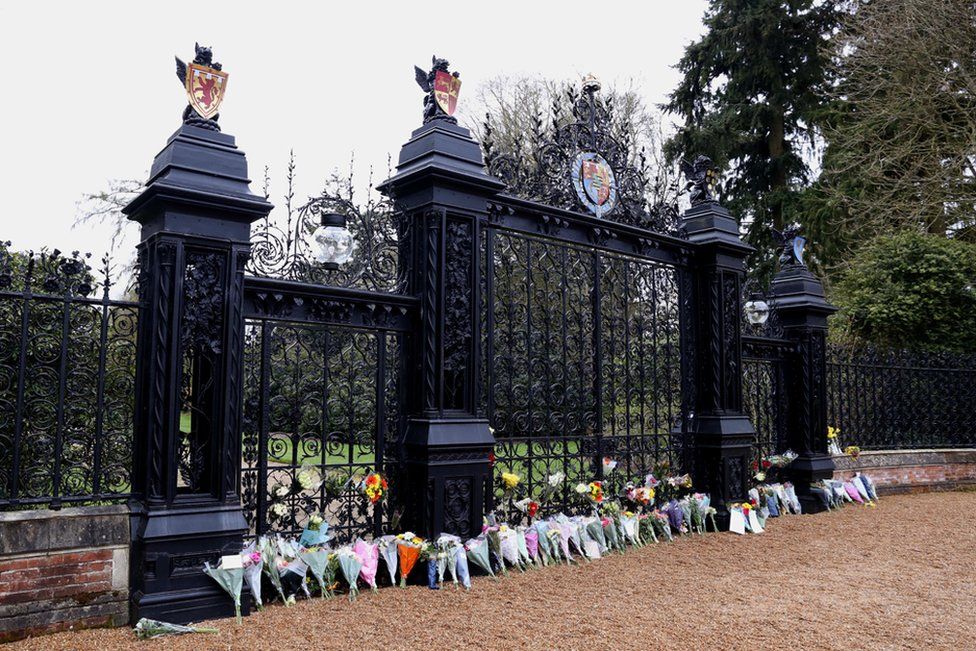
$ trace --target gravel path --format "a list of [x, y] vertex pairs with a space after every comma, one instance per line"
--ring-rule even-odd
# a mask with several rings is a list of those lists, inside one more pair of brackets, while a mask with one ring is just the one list
[[684, 538], [674, 543], [653, 545], [581, 566], [546, 568], [496, 581], [477, 577], [470, 593], [413, 587], [403, 590], [388, 588], [349, 604], [345, 599], [303, 601], [291, 608], [274, 606], [248, 618], [240, 628], [229, 619], [216, 622], [222, 633], [137, 642], [128, 628], [60, 633], [8, 645], [10, 650], [41, 649], [247, 649], [537, 649], [675, 648], [680, 649], [960, 649], [976, 647], [976, 491], [887, 497], [874, 509], [850, 506], [836, 513], [774, 519], [766, 534], [744, 537], [728, 534]]

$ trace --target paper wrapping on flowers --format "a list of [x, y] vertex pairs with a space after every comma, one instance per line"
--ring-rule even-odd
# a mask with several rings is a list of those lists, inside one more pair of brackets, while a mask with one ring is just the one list
[[502, 525], [499, 530], [500, 548], [501, 555], [504, 561], [510, 565], [521, 568], [520, 558], [518, 546], [518, 538], [515, 530], [506, 525]]
[[408, 577], [416, 565], [420, 557], [424, 542], [423, 540], [411, 532], [406, 532], [397, 536], [397, 547], [398, 559], [400, 570], [400, 586], [405, 588]]
[[541, 562], [539, 547], [539, 535], [538, 530], [533, 527], [529, 527], [525, 531], [524, 535], [526, 548], [533, 562]]
[[469, 539], [464, 545], [466, 553], [467, 559], [490, 575], [496, 576], [492, 568], [489, 555], [490, 554], [488, 538], [483, 534], [475, 538]]
[[263, 561], [263, 568], [264, 572], [284, 603], [289, 604], [283, 589], [279, 568], [278, 547], [273, 539], [266, 537], [260, 537], [258, 545]]
[[353, 550], [359, 558], [362, 565], [360, 572], [360, 576], [366, 584], [374, 590], [377, 590], [376, 576], [378, 568], [379, 554], [378, 545], [368, 543], [361, 539], [357, 539], [353, 546]]
[[330, 560], [330, 550], [322, 548], [314, 548], [316, 549], [302, 551], [300, 555], [301, 560], [308, 566], [309, 571], [320, 586], [322, 598], [326, 598], [331, 595], [331, 584], [327, 582], [326, 577]]
[[532, 557], [529, 552], [526, 537], [526, 529], [523, 525], [515, 528], [517, 548], [518, 548], [519, 557], [523, 565], [527, 566], [533, 562]]
[[548, 565], [553, 558], [554, 553], [551, 547], [550, 538], [548, 534], [549, 528], [549, 523], [545, 521], [539, 521], [533, 524], [532, 530], [535, 532], [539, 555], [542, 561], [543, 565]]
[[261, 596], [261, 577], [263, 569], [263, 558], [257, 546], [257, 541], [251, 541], [244, 549], [241, 553], [244, 572], [244, 578], [256, 605], [259, 609], [263, 608], [263, 604]]
[[387, 568], [391, 584], [396, 586], [396, 575], [398, 567], [398, 548], [396, 535], [383, 535], [377, 542], [380, 558], [382, 558]]
[[589, 517], [585, 519], [587, 533], [597, 542], [601, 554], [605, 553], [609, 548], [601, 519], [596, 517]]
[[[282, 588], [287, 600], [293, 603], [299, 591], [303, 591], [306, 597], [310, 596], [307, 585], [305, 583], [305, 578], [308, 572], [308, 566], [304, 561], [297, 557], [290, 561], [286, 561], [284, 565], [280, 569]], [[279, 558], [279, 564], [284, 560]]]
[[204, 563], [204, 572], [218, 583], [232, 599], [235, 609], [235, 615], [239, 625], [241, 622], [241, 595], [244, 578], [244, 567], [226, 569], [222, 567], [211, 567], [208, 561]]
[[620, 520], [626, 540], [635, 546], [641, 546], [642, 544], [639, 537], [638, 530], [638, 519], [637, 515], [630, 513], [625, 513], [620, 516]]
[[349, 598], [352, 602], [359, 595], [358, 579], [362, 566], [359, 556], [355, 552], [352, 547], [347, 545], [336, 551], [340, 570], [349, 587]]
[[452, 547], [451, 551], [454, 562], [454, 568], [461, 583], [466, 590], [470, 589], [471, 585], [467, 554], [463, 545], [459, 544]]

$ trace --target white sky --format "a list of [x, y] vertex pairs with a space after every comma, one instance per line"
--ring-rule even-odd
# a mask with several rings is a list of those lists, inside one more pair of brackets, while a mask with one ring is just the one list
[[[355, 150], [357, 177], [364, 182], [371, 164], [385, 177], [387, 153], [394, 156], [421, 119], [422, 92], [415, 84], [412, 65], [428, 66], [432, 53], [447, 58], [463, 79], [459, 112], [481, 81], [500, 75], [534, 75], [561, 80], [593, 72], [607, 84], [634, 81], [649, 103], [661, 102], [678, 81], [674, 66], [686, 45], [701, 34], [705, 0], [622, 2], [538, 2], [520, 1], [355, 3], [174, 1], [163, 3], [0, 0], [0, 58], [6, 70], [0, 104], [0, 185], [5, 203], [0, 240], [11, 239], [16, 250], [46, 246], [101, 254], [109, 248], [110, 227], [72, 227], [81, 194], [104, 189], [109, 178], [145, 178], [153, 157], [179, 125], [186, 98], [175, 75], [174, 54], [191, 61], [194, 41], [211, 46], [230, 77], [220, 123], [248, 155], [253, 191], [260, 192], [264, 165], [271, 165], [272, 201], [281, 205], [284, 164], [291, 147], [298, 159], [297, 199], [315, 193], [330, 170], [345, 167]], [[125, 259], [139, 238], [134, 228], [118, 252]]]

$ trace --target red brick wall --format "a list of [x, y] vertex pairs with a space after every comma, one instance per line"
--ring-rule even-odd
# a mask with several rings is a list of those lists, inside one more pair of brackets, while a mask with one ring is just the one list
[[95, 507], [90, 511], [83, 509], [67, 509], [61, 512], [39, 511], [0, 514], [0, 643], [46, 632], [83, 627], [122, 625], [128, 622], [128, 543], [127, 518], [124, 513], [107, 511], [110, 507]]
[[875, 482], [880, 492], [888, 493], [933, 490], [950, 490], [976, 485], [976, 450], [913, 450], [909, 451], [873, 451], [863, 452], [855, 462], [848, 457], [835, 457], [835, 463], [838, 467], [834, 478], [843, 479], [849, 478], [855, 470], [862, 470]]

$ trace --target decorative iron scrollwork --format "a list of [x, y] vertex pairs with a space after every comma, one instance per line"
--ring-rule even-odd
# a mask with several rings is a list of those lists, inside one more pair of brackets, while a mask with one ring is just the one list
[[[350, 180], [335, 180], [316, 197], [312, 197], [303, 205], [292, 208], [290, 198], [293, 194], [294, 162], [289, 163], [289, 171], [284, 223], [268, 217], [251, 227], [252, 254], [246, 269], [253, 275], [344, 287], [356, 287], [377, 291], [400, 292], [404, 286], [404, 271], [398, 264], [398, 245], [400, 237], [400, 225], [391, 200], [371, 193], [365, 204], [359, 206], [353, 199]], [[358, 246], [355, 257], [337, 270], [330, 270], [316, 260], [311, 235], [320, 224], [321, 215], [330, 213], [343, 214]]]
[[[574, 179], [573, 164], [581, 154], [598, 156], [591, 161], [594, 169], [605, 162], [613, 174], [601, 174], [601, 183], [608, 183], [613, 195], [612, 209], [598, 211], [600, 217], [661, 232], [670, 232], [678, 227], [678, 212], [676, 207], [649, 205], [647, 190], [649, 186], [649, 164], [643, 151], [636, 151], [627, 132], [616, 133], [612, 123], [615, 109], [611, 98], [603, 99], [597, 95], [598, 85], [586, 84], [582, 93], [573, 87], [567, 91], [572, 114], [566, 115], [560, 101], [554, 101], [547, 130], [541, 117], [536, 119], [536, 128], [527, 140], [529, 149], [503, 153], [496, 151], [490, 115], [484, 121], [482, 146], [488, 171], [506, 183], [511, 193], [527, 199], [570, 210], [589, 209], [581, 204]], [[611, 201], [608, 194], [595, 200]]]

